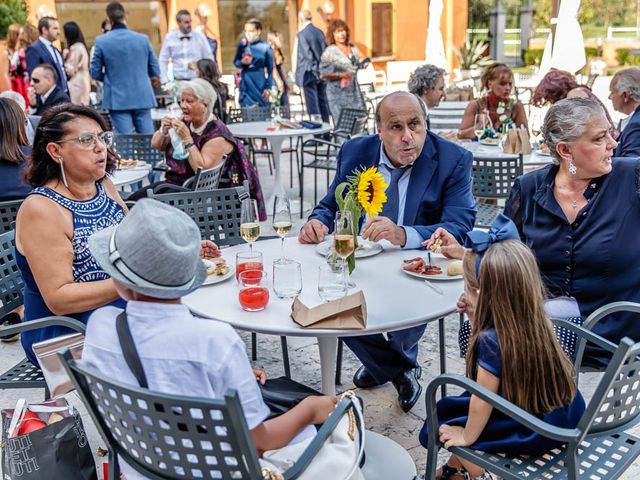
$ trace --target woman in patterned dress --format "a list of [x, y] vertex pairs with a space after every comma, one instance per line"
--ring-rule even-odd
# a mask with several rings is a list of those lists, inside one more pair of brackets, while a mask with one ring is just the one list
[[334, 124], [338, 123], [342, 108], [354, 108], [366, 110], [363, 98], [358, 85], [356, 73], [359, 67], [360, 55], [356, 47], [349, 40], [349, 27], [343, 20], [337, 19], [330, 23], [327, 32], [327, 47], [322, 54], [320, 68], [321, 80], [325, 81], [327, 86], [326, 92]]

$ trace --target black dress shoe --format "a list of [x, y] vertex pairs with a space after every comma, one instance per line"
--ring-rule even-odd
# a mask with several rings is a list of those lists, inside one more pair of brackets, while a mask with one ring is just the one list
[[418, 380], [422, 374], [421, 367], [417, 367], [412, 369], [406, 370], [392, 380], [394, 386], [398, 392], [398, 399], [402, 410], [406, 413], [411, 410], [421, 395], [422, 388]]
[[361, 366], [354, 375], [353, 382], [356, 387], [365, 389], [373, 387], [380, 385], [367, 369], [363, 366]]

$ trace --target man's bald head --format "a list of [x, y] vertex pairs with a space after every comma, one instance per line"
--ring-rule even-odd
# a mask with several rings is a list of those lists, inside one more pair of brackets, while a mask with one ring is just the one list
[[[376, 126], [379, 128], [383, 117], [391, 110], [400, 106], [400, 105], [405, 106], [412, 104], [421, 110], [426, 123], [427, 113], [423, 103], [416, 95], [407, 92], [397, 91], [389, 94], [383, 97], [378, 103], [376, 107], [375, 114]], [[387, 108], [387, 103], [389, 104]]]

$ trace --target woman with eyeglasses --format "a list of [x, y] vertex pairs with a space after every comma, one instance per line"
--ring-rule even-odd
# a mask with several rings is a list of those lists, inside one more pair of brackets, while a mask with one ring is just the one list
[[[114, 134], [108, 131], [104, 118], [92, 108], [68, 103], [51, 107], [43, 116], [36, 130], [31, 159], [26, 169], [25, 178], [34, 189], [21, 206], [16, 223], [16, 260], [24, 281], [24, 320], [31, 320], [54, 315], [70, 316], [86, 323], [94, 310], [105, 305], [124, 307], [124, 302], [120, 300], [113, 281], [98, 265], [87, 248], [87, 239], [94, 233], [122, 221], [128, 210], [108, 176], [115, 169], [117, 157], [111, 149]], [[69, 333], [68, 329], [60, 327], [47, 327], [22, 333], [21, 340], [29, 361], [37, 365], [31, 346], [40, 341]], [[202, 241], [201, 256], [208, 258], [219, 256], [218, 246], [209, 241]]]

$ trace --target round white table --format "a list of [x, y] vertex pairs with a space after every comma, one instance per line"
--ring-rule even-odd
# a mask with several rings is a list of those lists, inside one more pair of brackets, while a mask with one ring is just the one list
[[[444, 317], [455, 311], [457, 299], [463, 290], [463, 280], [433, 281], [443, 293], [437, 293], [420, 279], [409, 276], [402, 271], [402, 260], [426, 253], [413, 250], [407, 252], [388, 244], [383, 252], [375, 256], [357, 260], [355, 269], [351, 277], [356, 286], [349, 294], [361, 289], [364, 293], [367, 311], [367, 325], [365, 329], [353, 330], [337, 330], [304, 328], [295, 323], [290, 316], [293, 299], [277, 299], [271, 288], [269, 304], [262, 312], [244, 312], [238, 302], [238, 287], [234, 277], [224, 282], [202, 287], [182, 300], [196, 315], [225, 322], [240, 330], [276, 335], [317, 337], [321, 362], [322, 390], [325, 394], [335, 394], [334, 378], [338, 337], [363, 335], [398, 330], [440, 320], [441, 370], [444, 370]], [[318, 281], [318, 267], [326, 261], [316, 251], [316, 245], [301, 245], [296, 238], [286, 238], [285, 243], [285, 255], [302, 263], [303, 290], [299, 298], [310, 308], [322, 303], [317, 291]], [[280, 238], [254, 243], [254, 249], [263, 253], [263, 261], [271, 285], [273, 261], [281, 257]], [[222, 250], [222, 256], [231, 267], [235, 269], [235, 253], [248, 250], [248, 246], [244, 244]]]
[[138, 167], [114, 171], [111, 177], [112, 182], [116, 187], [121, 188], [143, 181], [148, 175], [151, 168], [149, 165], [142, 167]]
[[[258, 122], [248, 122], [234, 123], [227, 125], [229, 129], [234, 136], [239, 138], [252, 139], [263, 138], [269, 140], [273, 156], [275, 175], [273, 192], [267, 201], [267, 212], [272, 212], [275, 195], [284, 192], [284, 188], [282, 184], [280, 170], [280, 160], [282, 149], [282, 144], [285, 138], [295, 138], [322, 134], [332, 131], [331, 125], [327, 123], [323, 123], [321, 127], [316, 129], [288, 129], [282, 128], [274, 129], [274, 124], [270, 121], [260, 121]], [[296, 201], [291, 202], [292, 211], [299, 212]], [[304, 210], [304, 206], [300, 204], [300, 208]]]
[[[485, 145], [480, 144], [477, 142], [464, 142], [462, 146], [472, 152], [474, 156], [481, 156], [502, 157], [508, 155], [504, 153], [499, 146]], [[549, 155], [542, 155], [533, 150], [530, 154], [523, 155], [523, 164], [525, 169], [535, 169], [546, 165], [552, 163], [552, 157]]]

